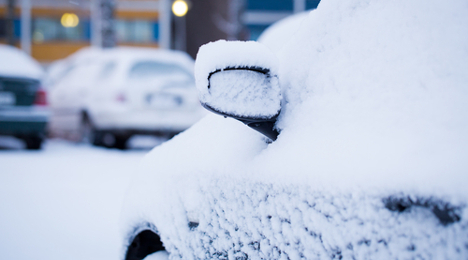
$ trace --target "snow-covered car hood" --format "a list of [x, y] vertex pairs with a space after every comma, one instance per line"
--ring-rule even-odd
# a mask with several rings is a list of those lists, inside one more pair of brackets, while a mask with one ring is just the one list
[[468, 131], [468, 36], [465, 32], [468, 21], [468, 4], [461, 0], [447, 2], [418, 0], [382, 1], [352, 0], [348, 1], [324, 0], [307, 18], [298, 32], [286, 44], [277, 55], [280, 61], [279, 76], [283, 99], [282, 111], [277, 123], [282, 132], [274, 143], [266, 144], [262, 136], [234, 120], [210, 115], [190, 129], [150, 152], [145, 158], [128, 194], [122, 219], [126, 247], [139, 229], [152, 229], [159, 234], [172, 259], [300, 259], [412, 259], [465, 259], [468, 255], [468, 213], [467, 209]]

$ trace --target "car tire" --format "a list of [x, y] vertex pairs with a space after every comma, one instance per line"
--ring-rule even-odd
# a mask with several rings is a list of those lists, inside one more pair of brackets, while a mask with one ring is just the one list
[[100, 131], [98, 131], [94, 130], [93, 135], [93, 137], [91, 141], [91, 144], [95, 146], [101, 146], [99, 147], [105, 146], [103, 139], [105, 134], [104, 132]]
[[166, 252], [166, 250], [160, 238], [156, 233], [149, 230], [144, 230], [134, 237], [131, 243], [128, 247], [125, 256], [125, 260], [141, 260], [155, 258], [151, 256], [155, 253], [163, 251]]
[[103, 139], [104, 134], [101, 132], [96, 130], [94, 126], [89, 118], [85, 113], [81, 121], [80, 131], [81, 137], [81, 142], [91, 144], [95, 146], [104, 146]]
[[131, 136], [113, 136], [115, 137], [114, 146], [113, 144], [114, 148], [116, 148], [122, 150], [126, 150], [127, 148], [127, 144], [130, 137]]
[[29, 150], [40, 150], [42, 147], [43, 138], [36, 136], [29, 136], [31, 137], [26, 137], [24, 140], [26, 145], [26, 149]]

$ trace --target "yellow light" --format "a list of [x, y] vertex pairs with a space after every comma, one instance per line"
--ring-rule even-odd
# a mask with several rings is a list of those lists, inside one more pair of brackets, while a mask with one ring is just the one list
[[61, 18], [61, 22], [62, 26], [69, 28], [70, 27], [76, 27], [79, 23], [79, 19], [77, 15], [73, 13], [64, 13]]
[[172, 8], [173, 13], [177, 16], [180, 17], [184, 16], [187, 12], [188, 10], [188, 5], [185, 1], [181, 0], [178, 0], [173, 3]]
[[33, 41], [36, 43], [42, 43], [44, 40], [44, 36], [42, 32], [40, 31], [35, 31], [33, 34]]

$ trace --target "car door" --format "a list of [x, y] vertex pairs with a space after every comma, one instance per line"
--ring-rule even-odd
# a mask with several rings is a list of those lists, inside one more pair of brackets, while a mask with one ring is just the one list
[[82, 114], [85, 110], [85, 104], [96, 77], [96, 75], [99, 70], [99, 64], [97, 60], [90, 60], [80, 64], [68, 73], [69, 74], [59, 81], [51, 94], [51, 103], [53, 118], [52, 127], [57, 129], [58, 131], [73, 132], [78, 132], [82, 118]]

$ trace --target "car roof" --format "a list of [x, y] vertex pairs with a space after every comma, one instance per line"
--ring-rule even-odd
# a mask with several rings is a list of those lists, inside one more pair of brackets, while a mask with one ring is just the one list
[[15, 77], [28, 78], [30, 79], [41, 80], [44, 75], [44, 71], [39, 63], [21, 50], [11, 46], [5, 45], [0, 44], [0, 76]]
[[187, 54], [179, 51], [171, 50], [156, 49], [152, 48], [134, 47], [117, 47], [115, 48], [102, 50], [100, 59], [110, 60], [114, 60], [117, 62], [126, 63], [131, 66], [136, 62], [152, 60], [153, 61], [159, 61], [167, 63], [173, 63], [178, 64], [183, 67], [190, 72], [193, 73], [193, 69], [194, 63], [193, 59]]
[[[179, 65], [190, 73], [193, 73], [194, 60], [187, 54], [179, 51], [169, 50], [165, 50], [141, 47], [119, 47], [104, 49], [93, 47], [87, 47], [80, 50], [65, 59], [54, 62], [50, 67], [47, 81], [51, 85], [67, 83], [69, 75], [74, 75], [73, 73], [78, 67], [81, 70], [87, 70], [81, 66], [89, 66], [89, 64], [93, 64], [100, 63], [102, 67], [109, 62], [116, 62], [118, 65], [119, 76], [112, 80], [122, 80], [126, 75], [125, 73], [129, 71], [134, 64], [140, 61], [159, 61], [167, 63], [174, 63]], [[91, 71], [93, 68], [89, 68]]]

